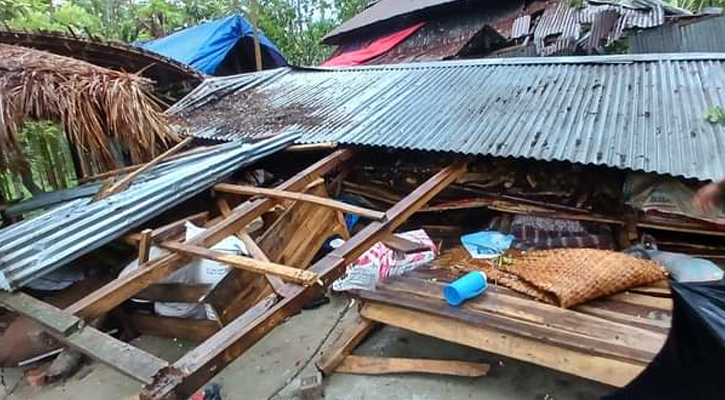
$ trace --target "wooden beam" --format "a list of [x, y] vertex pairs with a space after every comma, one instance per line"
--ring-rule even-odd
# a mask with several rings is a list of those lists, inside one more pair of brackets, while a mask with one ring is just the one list
[[329, 375], [333, 373], [343, 361], [369, 334], [372, 331], [376, 324], [370, 320], [358, 317], [354, 323], [345, 330], [335, 342], [326, 349], [316, 363], [317, 368], [325, 375]]
[[372, 375], [397, 374], [417, 373], [472, 377], [482, 377], [487, 375], [490, 369], [490, 364], [458, 361], [400, 358], [356, 356], [351, 355], [344, 359], [335, 372], [351, 374]]
[[154, 374], [168, 365], [166, 361], [106, 334], [88, 325], [84, 325], [80, 319], [64, 311], [21, 292], [12, 293], [0, 292], [0, 306], [23, 315], [43, 325], [49, 334], [61, 342], [82, 352], [94, 359], [108, 365], [118, 371], [142, 383], [150, 384]]
[[[145, 386], [140, 395], [142, 399], [169, 400], [189, 396], [241, 354], [290, 316], [301, 309], [304, 305], [322, 291], [322, 287], [316, 285], [297, 289], [294, 295], [276, 302], [276, 296], [271, 298], [271, 305], [262, 302], [243, 314], [206, 341], [177, 361], [171, 368], [159, 371], [155, 379], [155, 384]], [[334, 250], [315, 263], [310, 269], [321, 277], [326, 287], [343, 274], [347, 265], [366, 251], [384, 235], [391, 232], [403, 223], [415, 212], [426, 204], [465, 171], [467, 166], [466, 162], [457, 162], [443, 169], [403, 199], [389, 210], [384, 221], [372, 222], [342, 246]]]
[[512, 335], [503, 334], [499, 331], [453, 319], [437, 316], [422, 312], [375, 302], [366, 302], [361, 311], [362, 316], [377, 322], [455, 343], [506, 356], [618, 387], [624, 386], [641, 373], [645, 366], [628, 362], [580, 352], [544, 343], [535, 339], [528, 339]]
[[214, 321], [171, 317], [143, 314], [136, 312], [128, 313], [129, 321], [137, 332], [141, 334], [201, 342], [210, 337], [220, 329], [220, 324]]
[[[70, 306], [67, 311], [88, 320], [94, 319], [117, 306], [137, 293], [167, 275], [181, 268], [188, 262], [189, 258], [178, 254], [171, 254], [150, 262], [147, 268], [138, 269], [113, 281]], [[242, 229], [255, 219], [274, 207], [276, 203], [269, 199], [262, 199], [243, 203], [234, 209], [232, 214], [192, 240], [190, 244], [210, 247], [227, 237]], [[303, 189], [306, 185], [352, 158], [354, 151], [347, 149], [334, 152], [296, 175], [279, 186], [280, 190], [294, 191]]]
[[333, 142], [326, 142], [322, 143], [310, 144], [305, 144], [288, 146], [284, 151], [287, 152], [301, 152], [314, 151], [331, 150], [337, 148], [337, 143]]
[[[86, 177], [83, 177], [78, 180], [80, 184], [107, 178], [126, 173], [132, 172], [146, 165], [146, 163], [143, 163], [112, 170]], [[209, 151], [210, 147], [194, 147], [193, 149], [177, 154], [167, 157], [165, 161], [170, 161], [189, 156]]]
[[373, 220], [381, 220], [385, 217], [385, 213], [356, 206], [327, 198], [324, 198], [303, 193], [286, 191], [248, 186], [237, 185], [221, 183], [214, 186], [215, 191], [240, 195], [261, 196], [278, 199], [308, 202], [322, 206], [349, 213]]
[[271, 274], [293, 282], [308, 286], [316, 283], [319, 279], [317, 275], [309, 271], [269, 262], [264, 262], [247, 257], [228, 254], [199, 246], [170, 242], [166, 242], [159, 244], [161, 248], [187, 256], [203, 258], [224, 264], [247, 271], [262, 274]]
[[130, 173], [106, 190], [101, 191], [94, 197], [93, 201], [96, 201], [126, 190], [137, 177], [163, 161], [165, 161], [167, 157], [171, 156], [193, 141], [193, 137], [187, 137], [187, 138], [178, 143], [174, 146], [139, 168]]
[[[301, 269], [307, 269], [327, 238], [344, 229], [334, 218], [335, 211], [309, 203], [296, 202], [286, 209], [267, 229], [258, 240], [259, 247], [270, 261], [285, 265], [293, 265]], [[229, 273], [217, 284], [212, 292], [205, 298], [205, 302], [213, 306], [223, 324], [227, 325], [261, 300], [276, 290], [258, 275], [235, 269]], [[326, 188], [320, 185], [312, 188], [310, 193], [319, 196], [326, 196]], [[292, 284], [287, 284], [285, 293], [277, 293], [284, 297], [288, 297], [295, 292]]]
[[[265, 254], [250, 235], [249, 235], [245, 229], [239, 231], [236, 235], [244, 244], [248, 252], [254, 259], [265, 262], [270, 262], [269, 258]], [[281, 296], [285, 297], [290, 294], [291, 287], [287, 284], [279, 277], [269, 274], [264, 274], [267, 280], [275, 292]], [[231, 214], [231, 209], [227, 201], [224, 197], [219, 197], [217, 201], [218, 208], [225, 218]]]
[[152, 233], [153, 231], [149, 229], [146, 229], [141, 232], [140, 237], [139, 244], [138, 259], [138, 263], [139, 267], [148, 262], [150, 256], [150, 252], [152, 241]]
[[[271, 262], [262, 249], [257, 244], [251, 236], [245, 231], [241, 231], [236, 235], [244, 244], [251, 257], [259, 261], [268, 263]], [[265, 274], [266, 279], [275, 292], [281, 296], [284, 297], [291, 295], [293, 289], [293, 285], [287, 284], [278, 276], [270, 274]]]

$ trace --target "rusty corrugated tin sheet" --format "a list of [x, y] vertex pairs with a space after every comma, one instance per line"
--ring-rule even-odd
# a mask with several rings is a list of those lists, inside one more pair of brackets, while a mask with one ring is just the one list
[[[701, 179], [718, 179], [725, 175], [725, 126], [706, 122], [704, 115], [711, 107], [725, 106], [725, 54], [657, 54], [641, 55], [493, 59], [313, 70], [286, 69], [274, 73], [240, 76], [241, 84], [220, 100], [215, 90], [199, 91], [189, 96], [179, 113], [189, 119], [192, 136], [227, 140], [254, 135], [269, 135], [293, 127], [301, 129], [303, 143], [336, 142], [351, 145], [379, 146], [401, 149], [454, 152], [464, 154], [565, 161], [605, 166]], [[198, 115], [213, 115], [221, 102], [242, 103], [251, 99], [264, 99], [263, 105], [254, 110], [255, 115], [229, 118], [229, 114], [219, 114], [220, 120], [194, 120]], [[231, 80], [217, 87], [232, 88]], [[274, 121], [268, 125], [257, 121]]]
[[531, 21], [531, 15], [525, 15], [515, 19], [513, 23], [511, 31], [511, 36], [510, 34], [511, 39], [517, 39], [526, 36], [530, 33]]
[[576, 9], [569, 7], [565, 1], [560, 2], [546, 9], [539, 20], [534, 32], [534, 42], [540, 55], [551, 55], [568, 50], [573, 50], [576, 45], [576, 40], [580, 37], [581, 27], [579, 20], [579, 13]]
[[613, 31], [620, 18], [619, 12], [612, 10], [605, 10], [595, 15], [587, 41], [587, 47], [590, 49], [595, 49], [605, 44], [609, 43], [609, 38], [612, 37]]
[[295, 133], [285, 133], [267, 141], [253, 144], [228, 143], [213, 147], [209, 151], [161, 164], [144, 174], [126, 190], [95, 202], [90, 202], [90, 195], [69, 202], [29, 219], [0, 230], [0, 289], [8, 291], [14, 290], [65, 265], [81, 256], [110, 242], [154, 217], [218, 183], [237, 170], [286, 147], [299, 136]]
[[634, 33], [629, 36], [629, 50], [630, 54], [676, 52], [725, 52], [725, 17], [720, 16], [701, 19], [694, 19], [674, 21], [659, 27]]

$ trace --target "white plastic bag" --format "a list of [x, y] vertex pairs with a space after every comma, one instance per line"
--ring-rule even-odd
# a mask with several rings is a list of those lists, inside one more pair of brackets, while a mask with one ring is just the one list
[[[202, 259], [195, 260], [161, 280], [160, 283], [208, 284], [214, 286], [229, 272], [230, 268], [222, 264], [213, 261]], [[208, 305], [197, 303], [175, 303], [156, 302], [154, 306], [156, 313], [163, 316], [177, 317], [195, 319], [218, 319], [212, 307]], [[232, 255], [244, 255], [248, 254], [247, 250], [242, 241], [235, 237], [228, 236], [210, 249]], [[187, 221], [186, 226], [185, 243], [206, 231], [206, 229], [198, 227]], [[121, 276], [139, 268], [137, 259], [122, 270]], [[150, 251], [150, 260], [165, 254], [163, 250], [153, 247]]]

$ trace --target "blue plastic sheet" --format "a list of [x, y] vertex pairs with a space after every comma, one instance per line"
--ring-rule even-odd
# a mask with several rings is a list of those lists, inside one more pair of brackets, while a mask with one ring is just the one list
[[[162, 38], [144, 43], [138, 44], [139, 46], [193, 67], [206, 74], [213, 75], [228, 54], [241, 39], [253, 37], [253, 26], [239, 14], [215, 20], [184, 29]], [[287, 65], [286, 61], [274, 44], [259, 30], [259, 38], [261, 49], [273, 61], [274, 67], [278, 67]]]
[[495, 231], [482, 231], [476, 233], [465, 235], [460, 238], [463, 245], [468, 251], [473, 258], [494, 258], [498, 256], [508, 249], [509, 249], [515, 238], [514, 236], [505, 234]]

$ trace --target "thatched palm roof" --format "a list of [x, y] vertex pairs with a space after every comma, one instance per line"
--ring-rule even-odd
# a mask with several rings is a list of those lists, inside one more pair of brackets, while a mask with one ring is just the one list
[[0, 44], [0, 172], [8, 167], [12, 167], [13, 161], [22, 156], [18, 144], [17, 135], [26, 117], [58, 121], [71, 142], [91, 155], [102, 169], [117, 167], [110, 147], [111, 137], [130, 153], [133, 162], [142, 162], [150, 159], [171, 142], [178, 139], [167, 123], [166, 118], [154, 100], [147, 94], [152, 82], [137, 75], [110, 70], [82, 61], [28, 48]]

